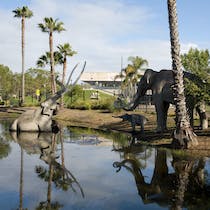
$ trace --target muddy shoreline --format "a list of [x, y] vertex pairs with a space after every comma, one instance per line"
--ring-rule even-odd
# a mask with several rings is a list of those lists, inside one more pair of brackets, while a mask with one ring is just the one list
[[[132, 136], [132, 137], [137, 139], [141, 143], [153, 146], [157, 146], [170, 147], [171, 141], [172, 140], [171, 136], [174, 129], [174, 115], [169, 113], [168, 119], [169, 131], [163, 134], [158, 134], [155, 132], [156, 124], [156, 116], [153, 111], [147, 113], [138, 111], [134, 113], [142, 114], [150, 120], [145, 126], [145, 130], [144, 134], [138, 133], [139, 126], [134, 134], [130, 125], [128, 122], [123, 122], [122, 119], [115, 117], [125, 113], [124, 111], [112, 113], [100, 110], [86, 110], [66, 109], [64, 108], [58, 112], [55, 118], [61, 125], [68, 126], [84, 127], [89, 128], [97, 129], [107, 131], [113, 131], [122, 132]], [[199, 141], [199, 145], [195, 150], [207, 150], [210, 155], [210, 127], [208, 130], [202, 131], [195, 127], [195, 133], [197, 134]], [[35, 109], [32, 107], [28, 108], [0, 108], [0, 119], [16, 118], [27, 109]]]

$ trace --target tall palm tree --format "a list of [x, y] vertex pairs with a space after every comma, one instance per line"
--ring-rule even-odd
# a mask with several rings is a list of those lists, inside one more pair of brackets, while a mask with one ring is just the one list
[[[64, 43], [62, 46], [61, 43], [58, 47], [60, 53], [62, 54], [63, 58], [63, 67], [62, 80], [62, 84], [64, 84], [66, 75], [67, 63], [67, 56], [72, 56], [76, 54], [77, 52], [72, 50], [72, 48], [70, 44], [68, 43]], [[61, 98], [61, 107], [63, 107], [63, 95]]]
[[51, 75], [51, 85], [52, 93], [53, 95], [56, 91], [55, 75], [54, 64], [54, 60], [53, 43], [53, 32], [57, 32], [60, 33], [60, 32], [65, 30], [65, 28], [63, 26], [63, 22], [59, 22], [58, 19], [54, 19], [50, 17], [50, 18], [45, 17], [44, 19], [44, 23], [39, 23], [38, 25], [42, 32], [48, 33], [49, 35], [49, 39], [50, 57], [50, 65], [51, 71], [50, 69]]
[[22, 59], [22, 74], [21, 91], [21, 106], [24, 102], [25, 98], [25, 72], [24, 68], [25, 60], [25, 54], [24, 50], [25, 46], [25, 19], [33, 16], [33, 12], [26, 6], [21, 7], [23, 8], [19, 8], [19, 7], [15, 10], [11, 11], [15, 14], [14, 17], [21, 18], [21, 35]]
[[174, 132], [173, 139], [173, 143], [176, 147], [187, 148], [198, 144], [196, 136], [193, 132], [193, 131], [190, 125], [189, 118], [187, 112], [184, 92], [183, 71], [181, 67], [180, 48], [179, 39], [178, 28], [177, 17], [176, 4], [176, 0], [168, 0], [168, 10], [169, 24], [170, 32], [171, 50], [172, 64], [172, 68], [174, 71], [175, 86], [174, 87], [175, 102], [176, 110], [176, 129]]
[[147, 66], [148, 65], [148, 61], [138, 56], [132, 57], [134, 56], [130, 56], [127, 60], [131, 62], [131, 64], [128, 64], [126, 68], [122, 69], [119, 75], [115, 76], [115, 80], [119, 78], [122, 79], [122, 83], [121, 87], [122, 89], [122, 93], [126, 99], [131, 100], [133, 97], [136, 91], [136, 85], [138, 81], [141, 76], [140, 71], [143, 70], [143, 66]]

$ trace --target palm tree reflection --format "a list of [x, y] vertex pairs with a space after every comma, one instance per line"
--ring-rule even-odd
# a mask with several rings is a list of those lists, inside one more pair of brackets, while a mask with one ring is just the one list
[[[19, 196], [20, 194], [19, 205], [19, 209], [23, 209], [23, 182], [24, 184], [23, 175], [23, 160], [24, 162], [23, 153], [24, 153], [23, 149], [30, 154], [34, 154], [40, 153], [40, 159], [44, 161], [49, 167], [42, 166], [44, 165], [39, 165], [35, 167], [35, 171], [40, 179], [44, 180], [47, 184], [47, 200], [40, 202], [36, 208], [37, 210], [50, 209], [59, 209], [64, 206], [57, 201], [53, 202], [51, 198], [52, 190], [52, 184], [54, 184], [56, 188], [61, 190], [66, 191], [70, 189], [74, 192], [76, 192], [78, 187], [82, 195], [84, 198], [84, 193], [79, 183], [72, 173], [65, 167], [64, 154], [64, 150], [62, 134], [61, 132], [60, 135], [52, 133], [46, 133], [48, 134], [43, 133], [39, 134], [35, 133], [25, 133], [25, 132], [17, 135], [13, 133], [10, 134], [16, 142], [18, 142], [21, 148], [21, 154], [20, 181]], [[59, 156], [56, 154], [58, 150], [57, 144], [60, 140], [61, 144], [61, 165], [59, 162]]]
[[40, 159], [44, 161], [45, 163], [49, 165], [48, 169], [43, 166], [36, 166], [35, 170], [38, 175], [38, 177], [42, 179], [47, 182], [48, 182], [47, 197], [47, 201], [41, 202], [38, 208], [36, 209], [43, 209], [44, 207], [48, 209], [58, 209], [63, 206], [61, 205], [57, 202], [52, 203], [51, 200], [52, 183], [54, 183], [56, 188], [66, 191], [71, 188], [73, 192], [77, 192], [74, 186], [75, 184], [79, 189], [83, 197], [84, 197], [84, 193], [79, 183], [71, 172], [65, 167], [64, 160], [63, 138], [61, 134], [58, 136], [60, 136], [61, 148], [62, 164], [61, 164], [56, 160], [60, 157], [56, 155], [57, 134], [53, 134], [51, 144], [47, 144], [41, 145], [40, 150], [41, 150]]
[[[153, 174], [150, 182], [149, 183], [145, 181], [145, 177], [142, 172], [142, 168], [139, 164], [138, 158], [134, 158], [131, 156], [125, 158], [121, 161], [117, 161], [113, 163], [113, 167], [117, 169], [117, 173], [123, 168], [127, 169], [133, 176], [135, 180], [137, 189], [140, 196], [144, 204], [151, 203], [155, 202], [161, 206], [167, 206], [171, 209], [182, 209], [183, 207], [188, 208], [198, 209], [201, 205], [201, 203], [205, 210], [210, 208], [210, 202], [209, 198], [210, 194], [210, 186], [205, 177], [205, 176], [209, 171], [204, 170], [206, 159], [204, 158], [195, 158], [187, 156], [181, 157], [177, 155], [172, 153], [172, 159], [171, 166], [168, 166], [169, 160], [168, 160], [167, 152], [164, 150], [157, 149], [155, 153], [155, 160]], [[169, 167], [172, 167], [173, 171], [174, 172], [170, 172]]]

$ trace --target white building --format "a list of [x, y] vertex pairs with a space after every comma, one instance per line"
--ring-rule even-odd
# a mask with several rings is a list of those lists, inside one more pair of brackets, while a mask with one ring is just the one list
[[80, 80], [84, 83], [89, 84], [92, 88], [102, 90], [108, 93], [113, 94], [119, 94], [121, 82], [121, 79], [119, 78], [116, 79], [116, 76], [120, 74], [116, 72], [84, 72], [81, 77]]
[[81, 77], [80, 79], [82, 82], [90, 84], [91, 86], [104, 87], [119, 87], [121, 83], [121, 79], [119, 78], [115, 79], [116, 76], [120, 74], [116, 72], [84, 72]]

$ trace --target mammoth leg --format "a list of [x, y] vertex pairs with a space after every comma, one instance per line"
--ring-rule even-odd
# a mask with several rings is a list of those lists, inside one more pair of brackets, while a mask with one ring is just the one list
[[143, 134], [144, 132], [144, 122], [142, 121], [140, 126], [141, 128], [140, 132]]
[[156, 131], [159, 132], [157, 133], [164, 132], [165, 129], [166, 131], [166, 127], [167, 111], [165, 110], [168, 110], [166, 105], [164, 105], [164, 102], [160, 101], [159, 101], [155, 103], [156, 112], [157, 116], [157, 127]]
[[163, 111], [164, 116], [163, 121], [164, 124], [163, 125], [164, 130], [167, 130], [167, 119], [168, 111], [170, 104], [168, 102], [164, 102], [163, 107], [164, 110]]
[[190, 124], [192, 127], [193, 129], [194, 125], [194, 120], [193, 116], [194, 114], [194, 110], [193, 106], [188, 106], [188, 111], [187, 109], [190, 120]]
[[191, 127], [193, 128], [194, 126], [194, 117], [193, 119], [194, 111], [195, 103], [193, 98], [191, 96], [187, 96], [186, 99], [187, 112], [189, 117]]
[[199, 116], [200, 120], [200, 128], [203, 129], [208, 129], [208, 119], [205, 109], [205, 105], [206, 104], [203, 103], [199, 104], [197, 107], [196, 105], [196, 110]]

